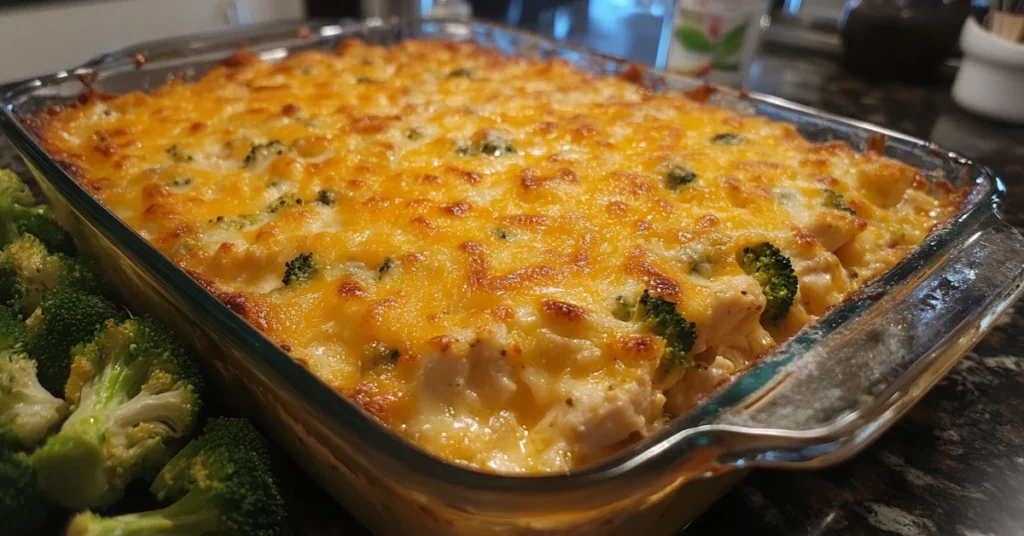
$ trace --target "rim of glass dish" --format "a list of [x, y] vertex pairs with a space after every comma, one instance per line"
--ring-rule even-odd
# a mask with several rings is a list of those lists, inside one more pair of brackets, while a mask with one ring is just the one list
[[[392, 462], [428, 477], [462, 487], [491, 491], [524, 492], [568, 490], [621, 476], [641, 464], [652, 470], [677, 463], [677, 456], [700, 449], [719, 425], [704, 423], [716, 413], [734, 406], [773, 381], [780, 369], [794, 360], [811, 346], [873, 307], [851, 298], [758, 360], [688, 413], [656, 433], [600, 462], [569, 472], [526, 475], [491, 473], [452, 463], [431, 454], [393, 432], [299, 364], [263, 334], [224, 305], [82, 188], [41, 146], [18, 119], [16, 100], [85, 72], [95, 72], [131, 61], [136, 52], [144, 47], [186, 45], [208, 38], [222, 39], [235, 35], [266, 42], [245, 42], [249, 46], [269, 46], [282, 40], [281, 30], [342, 28], [319, 36], [322, 42], [373, 29], [430, 24], [461, 24], [468, 30], [477, 27], [526, 37], [559, 49], [622, 64], [625, 60], [547, 38], [525, 31], [483, 21], [369, 19], [363, 22], [339, 21], [297, 21], [290, 25], [278, 23], [234, 32], [216, 32], [135, 45], [97, 58], [73, 69], [1, 86], [0, 129], [40, 173], [45, 175], [72, 208], [103, 233], [122, 253], [165, 288], [180, 294], [184, 304], [259, 365], [272, 372], [294, 395], [327, 421], [323, 423], [334, 433], [341, 430], [389, 457]], [[740, 98], [805, 115], [833, 125], [837, 123], [902, 141], [948, 163], [970, 169], [975, 181], [972, 193], [956, 216], [935, 232], [892, 269], [859, 290], [858, 294], [905, 282], [966, 230], [972, 219], [997, 213], [1006, 188], [993, 172], [967, 158], [926, 141], [854, 119], [845, 118], [772, 96], [751, 92]], [[644, 66], [644, 73], [662, 78], [691, 80], [684, 76]], [[914, 380], [909, 370], [891, 383]], [[739, 95], [736, 91], [724, 88], [723, 92]]]

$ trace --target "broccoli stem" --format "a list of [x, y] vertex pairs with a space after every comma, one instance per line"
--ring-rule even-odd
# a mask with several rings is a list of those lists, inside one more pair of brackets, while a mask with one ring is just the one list
[[179, 436], [185, 434], [191, 423], [191, 414], [192, 406], [191, 393], [181, 390], [176, 390], [154, 394], [143, 392], [116, 409], [111, 416], [111, 422], [119, 429], [127, 430], [146, 423], [155, 423], [169, 430], [169, 435]]
[[88, 512], [77, 515], [71, 522], [67, 530], [67, 536], [141, 536], [147, 535], [164, 536], [183, 536], [195, 534], [207, 534], [225, 529], [217, 504], [211, 493], [201, 489], [195, 489], [176, 502], [164, 508], [147, 512], [128, 514], [107, 518]]
[[78, 435], [65, 437], [54, 436], [32, 455], [32, 462], [36, 469], [39, 488], [50, 497], [63, 505], [74, 508], [81, 508], [98, 503], [98, 497], [102, 497], [108, 492], [108, 486], [103, 451], [96, 438], [86, 439]]
[[108, 430], [112, 409], [125, 402], [131, 389], [140, 383], [139, 377], [145, 374], [147, 368], [141, 363], [124, 363], [129, 350], [129, 344], [123, 343], [114, 352], [111, 362], [89, 387], [83, 387], [83, 396], [57, 435], [52, 437], [32, 455], [38, 472], [41, 489], [63, 505], [73, 508], [81, 508], [105, 504], [117, 499], [121, 491], [119, 487], [110, 487], [103, 442], [121, 440], [120, 434], [113, 438]]

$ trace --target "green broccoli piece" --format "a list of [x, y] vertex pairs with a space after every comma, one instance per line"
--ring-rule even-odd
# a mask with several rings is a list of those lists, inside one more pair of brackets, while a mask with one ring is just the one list
[[772, 322], [777, 321], [785, 317], [793, 303], [798, 287], [798, 279], [793, 270], [791, 261], [775, 246], [766, 242], [755, 246], [743, 248], [738, 260], [739, 264], [743, 271], [757, 281], [767, 301], [762, 317]]
[[621, 321], [630, 321], [634, 319], [637, 304], [636, 300], [630, 299], [623, 296], [617, 296], [611, 312], [615, 318]]
[[195, 424], [201, 404], [201, 380], [194, 360], [176, 341], [173, 336], [152, 319], [129, 319], [119, 325], [109, 320], [90, 342], [81, 344], [72, 350], [73, 363], [65, 391], [71, 414], [58, 433], [50, 437], [32, 456], [41, 489], [60, 504], [71, 508], [106, 507], [120, 498], [126, 485], [137, 477], [152, 476], [176, 451]]
[[36, 205], [35, 197], [28, 186], [13, 171], [6, 169], [0, 169], [0, 198], [4, 199], [25, 207], [31, 207]]
[[247, 420], [234, 418], [217, 418], [207, 424], [202, 435], [190, 443], [170, 461], [154, 480], [151, 490], [160, 501], [174, 501], [170, 505], [158, 510], [106, 518], [90, 512], [83, 512], [73, 518], [67, 531], [67, 536], [129, 536], [157, 534], [167, 536], [180, 536], [205, 534], [227, 536], [275, 536], [286, 532], [287, 508], [273, 470], [270, 446]]
[[25, 288], [18, 274], [14, 269], [4, 266], [0, 266], [0, 304], [10, 305], [15, 304], [25, 296]]
[[193, 161], [194, 157], [179, 146], [179, 145], [175, 144], [169, 147], [166, 152], [175, 163], [188, 163]]
[[242, 230], [259, 224], [264, 220], [265, 214], [240, 214], [233, 216], [217, 216], [216, 218], [210, 219], [208, 223], [214, 224], [218, 228], [228, 230]]
[[100, 294], [106, 287], [89, 265], [60, 253], [52, 253], [46, 249], [45, 245], [32, 235], [25, 235], [5, 247], [0, 253], [0, 270], [4, 275], [0, 279], [7, 281], [8, 285], [1, 294], [11, 295], [8, 304], [24, 315], [30, 315], [39, 306], [43, 293], [61, 284], [68, 284], [87, 292]]
[[73, 255], [76, 250], [72, 238], [53, 218], [48, 206], [35, 206], [34, 196], [25, 184], [10, 170], [0, 170], [0, 247], [16, 241], [21, 235], [30, 234], [36, 237], [51, 252]]
[[665, 350], [662, 356], [662, 364], [673, 368], [692, 364], [685, 356], [695, 344], [697, 336], [694, 323], [686, 320], [676, 309], [676, 303], [660, 296], [653, 296], [645, 289], [639, 299], [635, 300], [620, 296], [616, 298], [611, 311], [615, 318], [622, 321], [643, 323], [648, 332], [665, 340]]
[[19, 439], [0, 430], [0, 529], [6, 534], [20, 535], [25, 534], [40, 534], [48, 523], [52, 522], [55, 505], [40, 492], [36, 484], [36, 476], [28, 455], [21, 451], [21, 443]]
[[456, 150], [457, 154], [461, 156], [476, 156], [480, 155], [498, 157], [519, 153], [508, 136], [499, 132], [492, 131], [488, 131], [474, 137], [479, 138], [470, 144], [461, 143], [457, 145]]
[[313, 277], [317, 269], [316, 263], [312, 253], [302, 253], [286, 263], [284, 276], [282, 280], [283, 284], [288, 286], [298, 282], [307, 281]]
[[289, 147], [280, 140], [272, 140], [264, 144], [256, 144], [252, 145], [243, 162], [243, 167], [250, 167], [256, 165], [261, 165], [277, 157], [285, 154], [289, 151]]
[[26, 325], [14, 311], [6, 307], [0, 307], [0, 432], [17, 438], [23, 447], [30, 447], [38, 443], [65, 418], [68, 408], [64, 401], [55, 397], [41, 386], [37, 376], [37, 364], [24, 350], [28, 335]]
[[676, 303], [659, 296], [652, 296], [646, 288], [637, 303], [634, 313], [634, 319], [639, 319], [645, 324], [649, 332], [665, 340], [665, 351], [662, 357], [662, 362], [671, 366], [681, 366], [690, 364], [686, 357], [687, 352], [693, 347], [697, 337], [694, 323], [686, 320], [676, 309]]
[[494, 133], [488, 133], [486, 137], [480, 142], [479, 153], [484, 155], [493, 156], [500, 156], [517, 153], [516, 149], [508, 138], [502, 135]]
[[55, 395], [62, 396], [71, 368], [71, 349], [77, 345], [92, 338], [107, 320], [120, 321], [125, 315], [120, 307], [100, 296], [82, 291], [74, 285], [60, 285], [44, 293], [39, 307], [27, 321], [30, 333], [26, 349], [38, 365], [38, 375], [41, 385]]
[[326, 189], [322, 189], [318, 191], [316, 201], [319, 203], [326, 206], [334, 206], [336, 202], [337, 198], [337, 194], [332, 190]]
[[684, 165], [680, 164], [673, 164], [665, 175], [667, 189], [674, 190], [680, 187], [691, 183], [697, 179], [697, 174]]
[[856, 216], [856, 211], [847, 204], [843, 195], [836, 191], [829, 189], [822, 189], [822, 193], [824, 194], [824, 205], [828, 208], [845, 212]]
[[7, 350], [26, 344], [29, 334], [28, 330], [25, 324], [17, 313], [8, 307], [0, 306], [0, 351]]
[[713, 143], [723, 145], [736, 145], [741, 143], [745, 140], [742, 136], [734, 133], [721, 133], [714, 136], [709, 140]]

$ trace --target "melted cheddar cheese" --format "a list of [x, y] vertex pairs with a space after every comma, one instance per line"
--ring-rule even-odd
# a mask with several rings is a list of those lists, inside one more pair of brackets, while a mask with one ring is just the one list
[[[622, 78], [586, 74], [563, 62], [513, 58], [469, 44], [408, 41], [388, 48], [349, 40], [333, 52], [306, 52], [272, 63], [241, 52], [194, 82], [174, 81], [151, 92], [93, 98], [28, 119], [46, 145], [91, 193], [172, 260], [326, 382], [398, 433], [437, 456], [496, 473], [566, 471], [615, 452], [685, 411], [736, 372], [845, 298], [852, 290], [889, 269], [957, 210], [963, 194], [901, 163], [836, 142], [817, 144], [802, 139], [793, 126], [718, 108], [680, 94], [660, 94]], [[781, 321], [762, 318], [766, 297], [737, 261], [744, 247], [771, 242], [789, 259], [799, 284], [793, 304]], [[615, 315], [618, 303], [635, 300], [645, 292], [669, 301], [696, 330], [684, 364], [665, 363], [666, 341], [645, 324]]]

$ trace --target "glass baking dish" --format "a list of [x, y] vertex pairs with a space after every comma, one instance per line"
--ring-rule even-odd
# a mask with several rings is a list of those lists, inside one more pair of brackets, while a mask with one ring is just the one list
[[792, 123], [811, 140], [843, 139], [859, 149], [877, 148], [880, 134], [885, 137], [884, 153], [922, 170], [932, 180], [941, 178], [971, 190], [960, 212], [893, 269], [804, 330], [671, 425], [605, 461], [566, 474], [511, 476], [482, 473], [437, 459], [400, 438], [323, 383], [201, 287], [89, 195], [39, 143], [25, 117], [47, 106], [73, 101], [83, 90], [79, 77], [92, 78], [96, 90], [116, 93], [153, 89], [174, 76], [196, 76], [244, 45], [270, 61], [304, 49], [332, 47], [347, 36], [385, 44], [408, 38], [470, 40], [505, 53], [542, 59], [562, 58], [589, 72], [641, 74], [658, 91], [693, 90], [701, 82], [650, 69], [637, 70], [623, 61], [485, 22], [371, 20], [356, 22], [317, 22], [277, 24], [143, 44], [100, 57], [79, 68], [1, 87], [0, 127], [24, 157], [61, 221], [72, 230], [83, 249], [94, 255], [130, 306], [161, 318], [201, 353], [227, 399], [257, 418], [306, 471], [372, 530], [379, 533], [454, 534], [669, 534], [684, 526], [754, 467], [814, 468], [842, 461], [865, 447], [916, 402], [992, 326], [994, 320], [1021, 292], [1024, 275], [1024, 239], [998, 216], [1004, 187], [988, 169], [928, 143], [857, 121], [839, 118], [768, 96], [722, 90], [711, 96], [714, 103]]

